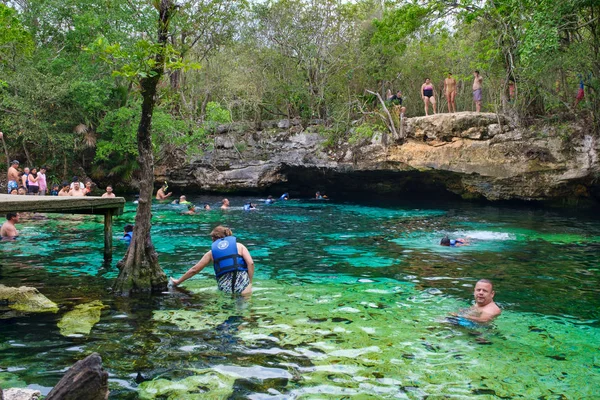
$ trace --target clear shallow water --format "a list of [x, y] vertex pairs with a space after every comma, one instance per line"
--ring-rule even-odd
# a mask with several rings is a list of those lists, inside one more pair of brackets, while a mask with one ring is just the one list
[[[244, 398], [257, 399], [422, 398], [428, 395], [456, 398], [596, 398], [600, 380], [600, 262], [600, 220], [590, 216], [552, 211], [461, 205], [441, 207], [385, 206], [292, 201], [247, 212], [241, 210], [243, 198], [232, 198], [233, 209], [186, 216], [179, 207], [155, 204], [152, 236], [165, 272], [179, 276], [197, 261], [210, 245], [209, 231], [219, 223], [228, 224], [253, 255], [257, 266], [254, 294], [250, 300], [232, 299], [217, 292], [209, 269], [184, 284], [184, 288], [150, 298], [126, 299], [112, 297], [108, 290], [117, 273], [114, 265], [126, 248], [116, 241], [113, 267], [102, 268], [102, 219], [84, 216], [56, 216], [19, 225], [22, 236], [17, 242], [0, 242], [0, 282], [9, 286], [33, 285], [61, 307], [57, 314], [18, 314], [0, 307], [0, 386], [30, 386], [47, 392], [75, 361], [94, 351], [100, 353], [110, 374], [111, 398]], [[475, 330], [450, 325], [444, 316], [470, 304], [473, 283], [482, 276], [496, 281], [496, 299], [505, 310], [492, 327]], [[97, 300], [103, 303], [74, 329], [64, 321], [74, 321], [72, 313]], [[445, 248], [437, 245], [443, 235], [471, 237], [471, 246]], [[115, 238], [126, 223], [133, 221], [135, 208], [130, 203], [115, 223]]]

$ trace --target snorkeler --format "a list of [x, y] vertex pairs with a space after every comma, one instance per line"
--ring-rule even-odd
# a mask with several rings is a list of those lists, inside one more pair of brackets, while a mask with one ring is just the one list
[[201, 259], [198, 263], [188, 270], [181, 278], [177, 279], [170, 278], [171, 283], [176, 286], [200, 272], [212, 261], [218, 285], [218, 289], [226, 293], [246, 295], [252, 293], [252, 283], [254, 271], [254, 263], [252, 258], [246, 247], [238, 242], [230, 229], [222, 226], [217, 226], [211, 233], [211, 237], [213, 241], [211, 248]]
[[469, 244], [468, 240], [464, 238], [451, 239], [450, 240], [448, 236], [445, 236], [441, 239], [440, 244], [441, 246], [445, 246], [458, 247], [465, 245], [469, 245]]
[[501, 314], [501, 310], [493, 300], [495, 293], [493, 289], [493, 284], [490, 280], [484, 279], [480, 279], [476, 284], [474, 291], [475, 304], [465, 311], [459, 314], [451, 314], [455, 317], [461, 317], [477, 323], [486, 323], [490, 321]]
[[244, 204], [243, 209], [245, 211], [249, 211], [258, 209], [255, 207], [257, 206], [250, 202], [248, 202]]
[[168, 186], [168, 185], [166, 181], [165, 182], [160, 189], [159, 188], [156, 194], [156, 199], [159, 200], [163, 200], [171, 196], [172, 194], [172, 192], [168, 192], [167, 194]]
[[274, 204], [275, 200], [274, 200], [272, 195], [269, 195], [265, 201], [265, 204], [268, 205]]
[[188, 211], [183, 213], [185, 215], [195, 215], [196, 213], [196, 207], [193, 203], [189, 203], [189, 205], [187, 207]]
[[13, 239], [18, 236], [18, 232], [16, 228], [15, 224], [19, 222], [19, 217], [18, 213], [6, 213], [6, 222], [1, 226], [0, 231], [0, 237], [3, 239]]
[[205, 211], [207, 211], [211, 210], [211, 208], [210, 204], [206, 203], [205, 203], [203, 207]]

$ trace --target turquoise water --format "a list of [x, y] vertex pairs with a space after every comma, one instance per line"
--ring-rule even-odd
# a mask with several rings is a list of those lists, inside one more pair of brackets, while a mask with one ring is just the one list
[[[89, 216], [55, 216], [18, 225], [22, 236], [15, 242], [0, 242], [0, 283], [11, 286], [33, 286], [59, 305], [58, 313], [22, 314], [0, 304], [0, 387], [34, 387], [45, 393], [60, 379], [65, 369], [91, 352], [99, 352], [110, 375], [111, 399], [174, 399], [239, 398], [262, 399], [489, 398], [597, 399], [600, 385], [600, 263], [600, 219], [590, 214], [459, 204], [441, 206], [420, 204], [386, 205], [306, 201], [279, 203], [251, 212], [242, 211], [243, 198], [232, 198], [232, 210], [183, 215], [180, 207], [155, 203], [153, 214], [153, 240], [167, 275], [181, 276], [210, 246], [209, 232], [217, 223], [228, 224], [256, 261], [255, 290], [250, 300], [232, 299], [218, 292], [209, 268], [177, 289], [148, 298], [115, 298], [108, 291], [117, 273], [114, 266], [126, 248], [115, 241], [115, 259], [109, 268], [102, 265], [102, 219]], [[471, 329], [447, 323], [445, 316], [471, 304], [473, 284], [483, 276], [496, 282], [496, 299], [504, 312], [491, 326]], [[443, 235], [470, 238], [471, 245], [450, 249], [437, 245]], [[115, 220], [115, 240], [125, 224], [133, 221], [135, 208], [130, 202], [124, 214]]]

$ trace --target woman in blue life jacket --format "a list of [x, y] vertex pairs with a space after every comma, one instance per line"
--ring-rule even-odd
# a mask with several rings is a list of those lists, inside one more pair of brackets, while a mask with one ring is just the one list
[[246, 247], [237, 241], [235, 236], [233, 236], [231, 229], [221, 226], [217, 226], [211, 233], [211, 237], [213, 241], [210, 251], [204, 254], [198, 263], [191, 268], [179, 279], [175, 279], [171, 278], [171, 283], [176, 286], [203, 270], [208, 265], [213, 262], [214, 268], [219, 290], [225, 293], [247, 295], [252, 292], [252, 282], [254, 271], [254, 263], [252, 258]]

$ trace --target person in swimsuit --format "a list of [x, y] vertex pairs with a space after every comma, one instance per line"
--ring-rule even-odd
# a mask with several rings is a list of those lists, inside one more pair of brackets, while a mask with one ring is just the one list
[[7, 176], [8, 184], [8, 193], [10, 194], [13, 190], [18, 189], [19, 185], [18, 183], [19, 179], [19, 170], [18, 172], [19, 161], [15, 160], [13, 160], [10, 167], [9, 167]]
[[446, 246], [457, 247], [465, 245], [469, 245], [469, 243], [467, 239], [463, 238], [451, 239], [447, 236], [445, 236], [441, 239], [440, 244], [442, 246]]
[[453, 77], [451, 73], [447, 73], [447, 77], [444, 81], [444, 90], [448, 104], [448, 112], [452, 113], [456, 112], [456, 105], [455, 101], [456, 93], [456, 81]]
[[113, 191], [113, 190], [112, 186], [108, 185], [106, 188], [106, 192], [100, 197], [105, 198], [114, 198], [116, 197]]
[[5, 239], [13, 239], [18, 236], [18, 232], [15, 226], [15, 224], [19, 222], [19, 215], [16, 213], [9, 213], [5, 215], [7, 220], [0, 228], [0, 238]]
[[480, 75], [478, 69], [473, 72], [474, 77], [473, 88], [473, 99], [476, 105], [476, 112], [480, 112], [481, 110], [482, 94], [482, 83], [483, 79]]
[[431, 103], [434, 115], [437, 114], [435, 97], [434, 93], [435, 93], [434, 87], [429, 78], [427, 78], [424, 83], [421, 87], [421, 92], [424, 103], [425, 113], [427, 117], [429, 114], [429, 104]]
[[168, 192], [167, 194], [168, 186], [166, 182], [165, 183], [165, 184], [161, 186], [160, 190], [159, 188], [156, 194], [156, 200], [163, 200], [171, 196], [172, 194], [172, 192]]
[[222, 226], [218, 226], [210, 233], [213, 243], [210, 250], [204, 254], [198, 263], [188, 270], [181, 278], [177, 279], [170, 278], [171, 283], [176, 286], [200, 272], [211, 262], [213, 262], [219, 290], [225, 293], [247, 295], [252, 292], [252, 283], [254, 272], [254, 263], [252, 258], [246, 247], [237, 241], [233, 235], [231, 229]]

